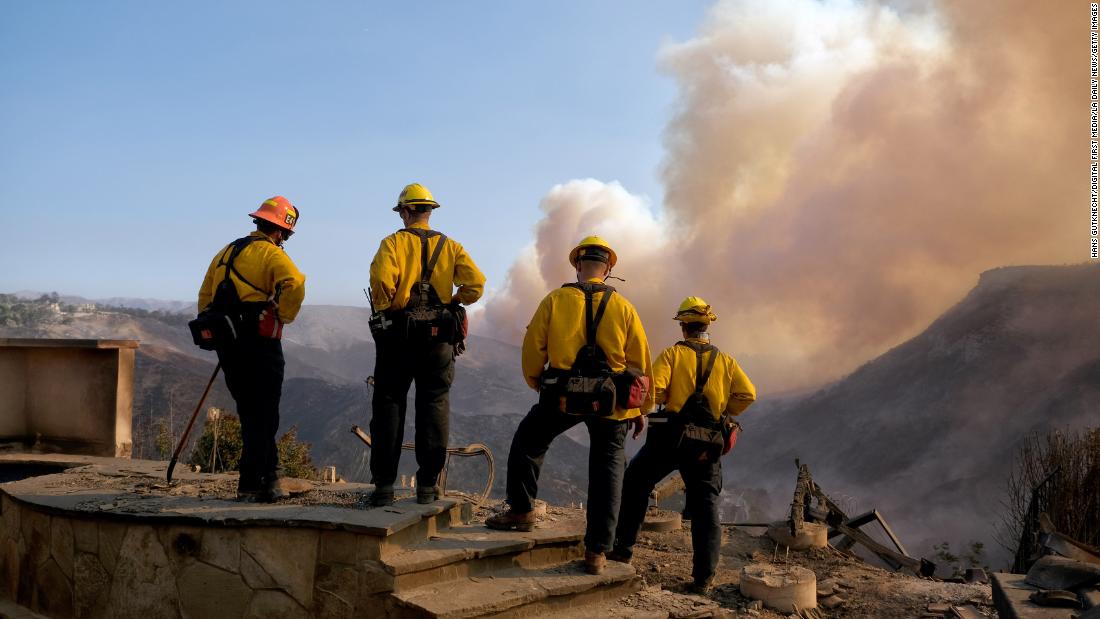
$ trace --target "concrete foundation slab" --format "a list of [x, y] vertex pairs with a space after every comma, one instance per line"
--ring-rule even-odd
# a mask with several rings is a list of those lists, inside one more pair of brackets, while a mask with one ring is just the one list
[[994, 573], [991, 577], [994, 602], [998, 615], [1002, 619], [1071, 619], [1080, 612], [1062, 608], [1050, 608], [1037, 606], [1029, 600], [1029, 596], [1038, 589], [1026, 583], [1026, 575], [1022, 574], [1000, 573]]
[[440, 619], [460, 619], [490, 615], [494, 616], [541, 602], [553, 602], [555, 598], [561, 598], [563, 603], [580, 593], [601, 588], [607, 591], [608, 585], [620, 585], [625, 589], [611, 588], [615, 595], [623, 595], [627, 589], [637, 588], [635, 570], [627, 564], [610, 563], [601, 575], [588, 575], [579, 564], [571, 564], [547, 570], [534, 571], [516, 569], [498, 572], [489, 577], [473, 577], [432, 586], [424, 586], [407, 593], [395, 594], [399, 604], [415, 615]]

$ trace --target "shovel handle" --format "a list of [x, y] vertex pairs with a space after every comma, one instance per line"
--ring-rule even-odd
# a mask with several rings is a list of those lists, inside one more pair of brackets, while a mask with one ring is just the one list
[[210, 390], [216, 378], [221, 366], [219, 361], [215, 368], [191, 417], [190, 420], [172, 457], [167, 470], [167, 482], [171, 484], [172, 478], [172, 474], [181, 452], [187, 441], [190, 432]]

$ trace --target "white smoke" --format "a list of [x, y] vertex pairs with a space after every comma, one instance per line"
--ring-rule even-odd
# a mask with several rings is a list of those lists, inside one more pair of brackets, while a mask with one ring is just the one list
[[540, 297], [572, 276], [566, 257], [573, 244], [588, 233], [606, 236], [620, 255], [618, 287], [640, 310], [655, 351], [674, 342], [678, 334], [672, 315], [681, 298], [693, 293], [710, 300], [720, 317], [713, 329], [716, 344], [737, 355], [764, 392], [800, 388], [836, 378], [919, 330], [973, 285], [980, 271], [1005, 264], [1070, 262], [1085, 257], [1085, 229], [1074, 215], [1086, 199], [1084, 177], [1068, 162], [1081, 152], [1079, 109], [1066, 101], [1075, 84], [1074, 24], [1086, 23], [1066, 9], [1038, 8], [1021, 0], [985, 5], [970, 3], [891, 6], [872, 2], [793, 0], [731, 0], [715, 4], [696, 38], [661, 49], [659, 63], [679, 84], [680, 100], [666, 130], [665, 203], [656, 211], [615, 183], [582, 180], [554, 187], [544, 200], [533, 244], [513, 265], [504, 289], [491, 300], [481, 327], [517, 341]]

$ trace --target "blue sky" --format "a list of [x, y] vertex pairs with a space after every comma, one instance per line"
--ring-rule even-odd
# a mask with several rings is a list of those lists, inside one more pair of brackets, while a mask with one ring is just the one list
[[462, 242], [498, 288], [510, 263], [530, 240], [540, 199], [552, 185], [576, 178], [615, 180], [659, 205], [663, 129], [675, 99], [674, 83], [657, 68], [656, 55], [662, 43], [692, 37], [709, 3], [612, 1], [560, 3], [168, 2], [22, 2], [0, 1], [0, 201], [7, 213], [0, 292], [33, 289], [95, 297], [122, 296], [191, 299], [213, 252], [251, 227], [245, 215], [269, 195], [284, 194], [303, 209], [299, 232], [286, 248], [309, 278], [307, 303], [362, 304], [368, 265], [380, 238], [401, 225], [389, 209], [405, 182], [423, 181], [443, 204], [432, 224]]

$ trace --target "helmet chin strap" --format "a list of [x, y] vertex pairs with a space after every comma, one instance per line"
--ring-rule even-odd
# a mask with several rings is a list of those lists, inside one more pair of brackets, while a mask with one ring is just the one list
[[612, 279], [620, 281], [626, 283], [626, 280], [622, 278], [608, 274], [605, 278], [606, 279]]

